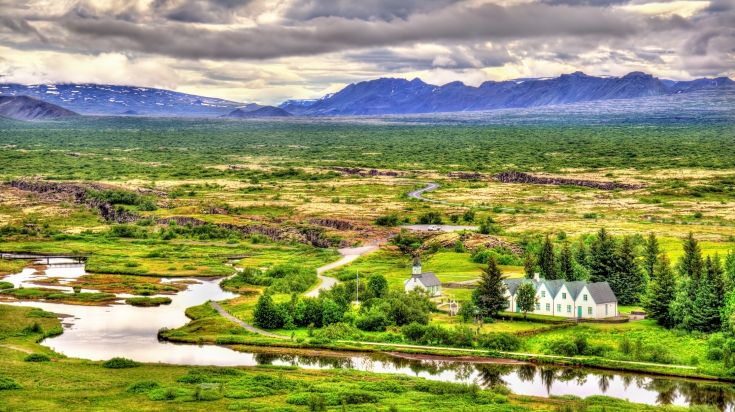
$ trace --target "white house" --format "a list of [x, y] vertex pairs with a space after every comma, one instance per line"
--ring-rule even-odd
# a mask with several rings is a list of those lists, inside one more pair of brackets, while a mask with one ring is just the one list
[[617, 316], [617, 298], [607, 282], [590, 283], [582, 281], [548, 280], [542, 279], [537, 276], [533, 279], [507, 279], [503, 281], [507, 287], [506, 294], [508, 301], [508, 311], [521, 312], [516, 303], [516, 293], [519, 285], [527, 282], [532, 284], [536, 291], [536, 304], [533, 313], [545, 315], [580, 318], [593, 318], [597, 319]]
[[420, 260], [417, 256], [414, 260], [412, 270], [412, 276], [404, 282], [404, 291], [409, 292], [417, 288], [427, 291], [430, 296], [435, 297], [441, 295], [441, 283], [434, 273], [430, 272], [422, 272], [422, 269]]

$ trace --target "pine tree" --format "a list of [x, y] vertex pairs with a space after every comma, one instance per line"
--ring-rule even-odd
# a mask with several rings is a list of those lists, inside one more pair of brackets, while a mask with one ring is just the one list
[[735, 250], [730, 250], [725, 258], [724, 279], [724, 284], [726, 295], [734, 291], [735, 291]]
[[483, 269], [478, 287], [473, 292], [473, 302], [483, 316], [495, 317], [497, 313], [507, 307], [507, 300], [505, 296], [506, 287], [503, 282], [504, 276], [497, 264], [495, 258], [491, 256], [488, 260], [488, 266]]
[[658, 261], [658, 256], [660, 252], [659, 244], [655, 235], [652, 231], [648, 237], [645, 243], [644, 264], [644, 270], [649, 279], [653, 280], [655, 276], [655, 267]]
[[543, 244], [539, 255], [538, 262], [540, 268], [541, 276], [546, 279], [551, 280], [558, 278], [558, 273], [553, 243], [551, 241], [548, 235], [547, 235]]
[[691, 322], [689, 326], [693, 329], [705, 332], [711, 332], [719, 329], [721, 326], [720, 310], [724, 302], [718, 298], [720, 294], [717, 290], [717, 273], [713, 266], [711, 258], [707, 257], [705, 265], [707, 269], [701, 276], [696, 289], [696, 295], [693, 304], [693, 310], [691, 316]]
[[614, 239], [610, 236], [604, 228], [601, 228], [593, 242], [590, 251], [589, 259], [590, 275], [590, 282], [610, 281], [615, 272], [615, 251], [616, 247]]
[[577, 247], [575, 252], [575, 256], [576, 262], [586, 268], [589, 268], [589, 253], [588, 248], [584, 240], [584, 236], [580, 236]]
[[526, 318], [528, 312], [532, 312], [534, 310], [536, 302], [536, 292], [535, 288], [531, 282], [522, 282], [518, 287], [516, 291], [516, 304], [518, 309], [524, 314], [524, 318]]
[[675, 325], [671, 310], [672, 303], [674, 299], [676, 291], [676, 282], [668, 258], [665, 254], [661, 254], [658, 258], [654, 269], [655, 273], [647, 294], [644, 304], [647, 314], [647, 316], [657, 321], [657, 323], [667, 328], [671, 328]]
[[640, 270], [636, 261], [636, 257], [632, 241], [630, 237], [624, 237], [615, 255], [615, 268], [614, 273], [610, 278], [610, 285], [617, 297], [620, 304], [627, 305], [633, 304], [638, 302], [640, 298], [640, 294], [645, 290], [645, 285], [644, 276]]
[[680, 275], [691, 280], [691, 285], [689, 293], [692, 300], [695, 298], [697, 286], [702, 275], [704, 265], [702, 257], [701, 250], [697, 241], [690, 232], [683, 245], [684, 251], [684, 257], [683, 255], [679, 262], [678, 269]]
[[528, 251], [525, 256], [524, 263], [524, 270], [526, 278], [533, 278], [536, 272], [536, 262], [532, 253]]
[[712, 257], [705, 262], [705, 272], [711, 272], [707, 275], [713, 280], [715, 288], [718, 298], [718, 302], [724, 303], [726, 293], [724, 279], [724, 274], [721, 260], [719, 254], [715, 253]]
[[559, 263], [560, 269], [559, 271], [560, 277], [568, 281], [572, 281], [577, 280], [576, 278], [574, 266], [574, 259], [571, 248], [568, 242], [564, 242], [560, 254], [559, 259]]

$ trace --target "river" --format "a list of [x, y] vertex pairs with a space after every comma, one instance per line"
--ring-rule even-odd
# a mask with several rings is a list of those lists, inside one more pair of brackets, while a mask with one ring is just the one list
[[[110, 306], [85, 306], [38, 302], [10, 302], [14, 305], [37, 307], [61, 315], [64, 331], [61, 335], [44, 340], [42, 344], [66, 356], [95, 360], [104, 360], [119, 356], [144, 362], [192, 365], [249, 366], [261, 364], [292, 365], [304, 368], [349, 368], [380, 373], [396, 373], [435, 380], [478, 384], [482, 386], [504, 385], [517, 394], [546, 397], [550, 396], [573, 395], [581, 397], [603, 395], [652, 405], [663, 404], [681, 405], [710, 404], [727, 411], [735, 411], [735, 391], [732, 386], [719, 383], [650, 376], [643, 374], [628, 374], [580, 368], [537, 366], [529, 364], [502, 364], [482, 362], [460, 362], [445, 358], [426, 360], [410, 359], [386, 354], [319, 352], [318, 356], [311, 356], [306, 352], [285, 355], [283, 350], [276, 351], [240, 352], [214, 345], [185, 345], [159, 341], [157, 337], [158, 330], [163, 327], [174, 328], [189, 322], [184, 313], [185, 309], [212, 300], [218, 301], [232, 298], [237, 295], [221, 290], [218, 279], [188, 279], [194, 282], [185, 290], [172, 297], [172, 304], [148, 308], [118, 304]], [[41, 276], [32, 267], [2, 279], [18, 286], [32, 287], [34, 278], [55, 277], [60, 279], [61, 289], [70, 289], [62, 284], [85, 273], [83, 265], [68, 265], [58, 266], [51, 264]]]

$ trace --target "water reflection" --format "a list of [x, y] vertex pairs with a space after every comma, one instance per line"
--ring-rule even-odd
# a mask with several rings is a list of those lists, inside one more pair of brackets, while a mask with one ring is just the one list
[[[675, 405], [708, 404], [725, 411], [735, 411], [735, 393], [732, 386], [723, 384], [654, 377], [637, 374], [617, 374], [604, 371], [565, 367], [539, 366], [528, 364], [496, 364], [484, 362], [461, 362], [442, 359], [412, 359], [384, 354], [333, 353], [313, 355], [302, 353], [285, 354], [265, 351], [239, 352], [223, 347], [208, 345], [181, 345], [158, 341], [156, 335], [161, 327], [177, 328], [189, 322], [184, 313], [186, 308], [204, 303], [209, 300], [225, 300], [236, 296], [221, 289], [217, 279], [198, 279], [184, 291], [173, 296], [171, 305], [148, 308], [119, 305], [96, 307], [69, 305], [41, 302], [15, 302], [11, 304], [38, 307], [53, 312], [72, 316], [64, 319], [65, 332], [61, 335], [45, 340], [42, 344], [68, 356], [102, 361], [119, 355], [140, 361], [190, 365], [245, 366], [264, 364], [319, 369], [355, 369], [380, 373], [394, 373], [436, 380], [477, 384], [483, 387], [504, 386], [516, 394], [545, 397], [549, 396], [574, 395], [581, 397], [601, 395], [654, 405]], [[64, 280], [79, 276], [85, 272], [81, 267], [49, 267], [43, 275], [34, 273], [32, 268], [6, 278], [14, 283], [31, 286], [34, 277], [58, 277]]]

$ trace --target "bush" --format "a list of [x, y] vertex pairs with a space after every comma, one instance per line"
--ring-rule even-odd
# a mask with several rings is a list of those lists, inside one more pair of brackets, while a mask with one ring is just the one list
[[134, 361], [130, 359], [119, 357], [115, 357], [102, 363], [102, 366], [106, 368], [113, 369], [133, 368], [140, 366], [140, 363]]
[[160, 384], [158, 382], [150, 380], [143, 380], [145, 381], [140, 381], [132, 384], [125, 390], [129, 393], [133, 393], [138, 394], [146, 393], [154, 389], [160, 388]]
[[362, 335], [358, 329], [348, 324], [342, 322], [338, 322], [329, 325], [317, 331], [314, 335], [318, 338], [324, 338], [329, 340], [342, 339], [347, 339], [358, 340], [362, 338]]
[[0, 390], [4, 390], [21, 389], [21, 386], [15, 381], [11, 378], [0, 375]]
[[393, 214], [383, 216], [379, 217], [375, 220], [375, 224], [381, 226], [385, 226], [392, 227], [397, 225], [399, 220], [397, 215]]
[[547, 349], [553, 354], [571, 357], [579, 354], [577, 345], [575, 343], [563, 338], [551, 342], [547, 344]]
[[706, 354], [707, 359], [710, 360], [715, 361], [719, 361], [723, 359], [723, 351], [721, 348], [715, 347], [711, 347], [713, 348], [709, 348]]
[[47, 356], [43, 354], [37, 354], [33, 353], [35, 354], [30, 354], [24, 358], [25, 363], [26, 362], [49, 362], [50, 358]]
[[169, 304], [173, 301], [167, 297], [134, 297], [132, 298], [127, 298], [125, 302], [130, 305], [134, 306], [143, 307], [150, 307], [159, 306], [163, 304]]
[[487, 349], [499, 351], [516, 351], [521, 348], [522, 343], [521, 339], [514, 335], [507, 333], [493, 333], [480, 336], [479, 341], [480, 346]]
[[442, 218], [440, 213], [435, 211], [431, 211], [421, 215], [418, 219], [418, 224], [442, 224], [443, 222]]
[[0, 281], [0, 290], [12, 289], [14, 286], [12, 283], [4, 281]]

